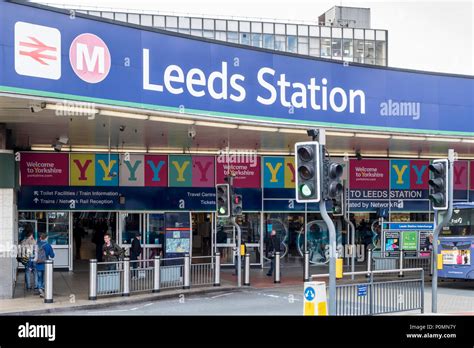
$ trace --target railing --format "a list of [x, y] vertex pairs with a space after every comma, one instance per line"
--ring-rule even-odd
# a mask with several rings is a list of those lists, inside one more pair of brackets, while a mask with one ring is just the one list
[[97, 260], [90, 260], [89, 300], [96, 300], [97, 296], [118, 295], [128, 296], [131, 293], [152, 291], [157, 292], [163, 289], [167, 289], [180, 288], [187, 289], [193, 286], [207, 286], [212, 285], [216, 286], [220, 285], [220, 254], [217, 252], [215, 256], [197, 257], [190, 258], [188, 254], [183, 257], [161, 259], [158, 256], [150, 260], [138, 260], [130, 261], [127, 257], [123, 261], [111, 262], [102, 262], [98, 263]]
[[214, 269], [215, 265], [213, 261], [213, 257], [209, 256], [204, 256], [202, 257], [193, 257], [191, 261], [196, 261], [196, 263], [191, 263], [191, 285], [195, 286], [202, 285], [208, 285], [213, 284], [214, 276]]
[[416, 256], [413, 255], [414, 251], [406, 251], [402, 250], [397, 252], [389, 251], [391, 252], [383, 251], [372, 252], [368, 255], [372, 255], [371, 260], [371, 269], [378, 270], [403, 269], [406, 268], [423, 268], [426, 275], [432, 274], [432, 255], [430, 251], [423, 252], [424, 254], [420, 252], [416, 252]]
[[[418, 273], [418, 276], [414, 276], [407, 279], [388, 280], [386, 279], [374, 280], [374, 275], [384, 275], [388, 274], [394, 276], [399, 275], [399, 269], [355, 272], [348, 272], [343, 275], [365, 275], [369, 274], [369, 280], [364, 282], [336, 285], [336, 315], [348, 316], [375, 315], [393, 313], [408, 311], [419, 310], [424, 314], [424, 272], [423, 268], [412, 268], [408, 269], [404, 269], [404, 273]], [[310, 277], [315, 278], [328, 277], [328, 274], [317, 274]]]

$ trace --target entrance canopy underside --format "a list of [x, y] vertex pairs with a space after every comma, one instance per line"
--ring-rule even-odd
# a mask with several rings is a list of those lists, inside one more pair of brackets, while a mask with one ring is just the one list
[[[63, 147], [62, 151], [108, 151], [110, 138], [110, 150], [124, 152], [214, 153], [225, 148], [257, 150], [263, 154], [292, 154], [295, 142], [308, 139], [305, 131], [308, 127], [291, 128], [284, 124], [265, 124], [254, 122], [217, 118], [194, 117], [188, 114], [165, 114], [155, 113], [151, 116], [138, 109], [115, 109], [107, 107], [109, 111], [121, 113], [113, 116], [103, 115], [102, 112], [84, 115], [75, 115], [68, 109], [51, 109], [65, 104], [61, 100], [59, 104], [51, 100], [4, 94], [0, 98], [0, 121], [11, 131], [10, 146], [17, 149], [28, 150], [54, 151], [52, 145], [61, 137], [67, 137], [69, 143]], [[474, 140], [467, 138], [451, 138], [421, 134], [406, 135], [401, 134], [327, 128], [327, 147], [331, 155], [354, 156], [358, 153], [364, 157], [396, 157], [425, 158], [445, 156], [449, 148], [454, 148], [458, 153], [460, 158], [474, 158]], [[140, 115], [149, 119], [137, 119]], [[99, 105], [93, 107], [102, 110]]]

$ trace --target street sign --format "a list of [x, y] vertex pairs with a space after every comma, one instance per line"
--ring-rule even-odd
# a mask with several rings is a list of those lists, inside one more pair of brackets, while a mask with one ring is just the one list
[[305, 282], [303, 296], [304, 294], [304, 315], [313, 316], [320, 316], [327, 315], [326, 283], [324, 282], [313, 282]]
[[367, 296], [368, 289], [368, 285], [358, 285], [357, 288], [357, 296], [361, 297], [366, 296]]

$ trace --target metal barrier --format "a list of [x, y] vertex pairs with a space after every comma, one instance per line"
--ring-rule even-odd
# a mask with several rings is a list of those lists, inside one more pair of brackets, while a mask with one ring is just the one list
[[426, 275], [432, 275], [432, 261], [431, 252], [424, 252], [430, 254], [427, 256], [421, 256], [420, 252], [417, 253], [417, 256], [409, 256], [414, 251], [403, 251], [398, 253], [398, 257], [394, 252], [381, 251], [376, 252], [378, 256], [374, 256], [375, 252], [368, 254], [373, 256], [369, 258], [370, 262], [366, 265], [370, 271], [369, 264], [372, 269], [377, 270], [384, 270], [399, 269], [400, 276], [403, 276], [403, 269], [410, 268], [423, 268]]
[[130, 293], [143, 292], [158, 292], [164, 289], [182, 288], [187, 289], [193, 286], [207, 286], [211, 285], [220, 286], [220, 253], [213, 256], [194, 257], [191, 259], [188, 254], [183, 257], [161, 259], [158, 255], [153, 260], [136, 260], [130, 261], [127, 257], [123, 261], [111, 262], [102, 262], [98, 263], [96, 259], [90, 260], [89, 291], [89, 300], [96, 300], [97, 296], [118, 295], [128, 296]]
[[[393, 276], [400, 274], [400, 269], [369, 271], [369, 281], [357, 283], [341, 284], [336, 284], [336, 315], [351, 315], [355, 316], [366, 315], [373, 315], [402, 312], [405, 311], [420, 310], [424, 314], [424, 270], [421, 268], [414, 268], [408, 269], [404, 268], [403, 273], [412, 273], [419, 272], [419, 277], [400, 280], [374, 280], [374, 275], [381, 274], [390, 274]], [[361, 272], [349, 272], [343, 274], [347, 275], [367, 275], [366, 271]], [[329, 274], [311, 275], [312, 278], [327, 277]]]
[[190, 281], [192, 286], [206, 285], [210, 285], [214, 283], [214, 265], [212, 256], [202, 256], [197, 257], [193, 257], [192, 260], [193, 261], [210, 259], [210, 262], [198, 263], [191, 263], [191, 277]]
[[248, 253], [245, 254], [244, 273], [244, 285], [246, 286], [250, 286], [250, 254]]
[[45, 287], [44, 296], [44, 303], [53, 303], [53, 260], [49, 259], [45, 261], [45, 266], [44, 283]]
[[275, 264], [274, 265], [275, 269], [274, 270], [274, 283], [279, 283], [281, 282], [280, 263], [280, 252], [275, 252], [274, 260], [273, 260]]

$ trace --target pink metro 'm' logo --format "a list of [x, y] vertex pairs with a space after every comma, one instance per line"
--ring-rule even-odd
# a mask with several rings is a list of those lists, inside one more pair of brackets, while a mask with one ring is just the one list
[[102, 39], [95, 35], [89, 33], [85, 33], [78, 36], [74, 39], [70, 47], [69, 53], [69, 57], [72, 68], [78, 77], [84, 81], [90, 83], [97, 83], [103, 81], [107, 76], [110, 70], [111, 64], [111, 58], [109, 50], [107, 46]]

